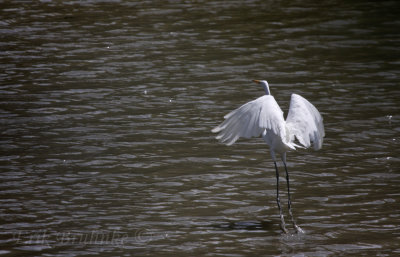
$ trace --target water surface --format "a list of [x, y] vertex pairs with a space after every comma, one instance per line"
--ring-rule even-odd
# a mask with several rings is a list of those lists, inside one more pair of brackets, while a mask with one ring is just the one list
[[[13, 1], [0, 4], [0, 91], [1, 156], [0, 209], [0, 255], [70, 256], [87, 255], [152, 256], [313, 256], [364, 255], [394, 256], [400, 253], [399, 101], [400, 35], [399, 3], [395, 1], [370, 2], [350, 1], [310, 2], [294, 1], [155, 1]], [[223, 120], [222, 116], [244, 103], [262, 95], [263, 91], [251, 79], [268, 79], [272, 93], [286, 113], [291, 93], [298, 93], [310, 100], [324, 115], [326, 134], [323, 149], [317, 152], [309, 150], [288, 153], [292, 186], [294, 214], [299, 225], [307, 232], [303, 235], [281, 235], [275, 200], [275, 183], [274, 168], [266, 146], [261, 139], [242, 139], [230, 147], [219, 144], [210, 131]], [[282, 201], [286, 199], [282, 177]]]

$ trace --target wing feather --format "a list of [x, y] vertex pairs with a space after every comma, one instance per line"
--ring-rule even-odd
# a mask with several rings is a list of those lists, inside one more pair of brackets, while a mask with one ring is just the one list
[[309, 101], [297, 94], [292, 94], [290, 104], [288, 115], [286, 120], [286, 124], [291, 134], [293, 134], [304, 147], [308, 148], [312, 143], [315, 150], [321, 149], [325, 134], [324, 130], [323, 119], [321, 115], [317, 109]]
[[282, 124], [284, 124], [283, 112], [282, 111], [276, 102], [273, 96], [269, 95], [265, 95], [243, 105], [235, 110], [224, 116], [225, 120], [218, 126], [213, 129], [212, 132], [219, 133], [216, 138], [225, 144], [230, 145], [237, 141], [241, 137], [248, 138], [260, 136], [261, 133], [266, 129], [272, 130], [275, 134], [280, 135], [285, 132], [282, 128]]

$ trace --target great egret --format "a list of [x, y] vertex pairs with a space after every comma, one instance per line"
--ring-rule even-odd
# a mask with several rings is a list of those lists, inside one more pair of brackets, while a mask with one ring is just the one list
[[[270, 147], [270, 153], [275, 167], [277, 188], [276, 197], [281, 223], [280, 225], [283, 232], [288, 233], [286, 228], [279, 197], [279, 173], [276, 161], [276, 153], [280, 154], [285, 170], [286, 174], [288, 197], [288, 211], [294, 227], [298, 233], [305, 233], [296, 223], [292, 215], [289, 180], [289, 176], [286, 164], [286, 151], [293, 150], [297, 147], [306, 148], [310, 147], [312, 143], [315, 150], [319, 150], [322, 146], [324, 134], [323, 119], [318, 110], [309, 101], [297, 94], [292, 94], [288, 114], [285, 122], [283, 112], [270, 92], [268, 82], [264, 80], [252, 80], [262, 85], [265, 91], [265, 95], [258, 98], [243, 105], [235, 110], [224, 116], [225, 120], [211, 131], [218, 134], [216, 138], [227, 145], [231, 145], [237, 141], [239, 137], [248, 138], [262, 136], [264, 140]], [[302, 146], [295, 143], [295, 138]]]

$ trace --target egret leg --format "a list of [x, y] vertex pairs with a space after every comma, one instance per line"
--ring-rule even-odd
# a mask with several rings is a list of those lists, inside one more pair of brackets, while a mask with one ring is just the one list
[[274, 161], [275, 168], [276, 172], [277, 186], [277, 194], [276, 199], [279, 210], [279, 211], [281, 222], [280, 226], [282, 230], [284, 233], [288, 233], [288, 231], [285, 226], [284, 216], [283, 215], [281, 206], [280, 202], [279, 191], [279, 174], [276, 162]]
[[294, 228], [295, 228], [297, 233], [304, 233], [304, 232], [296, 223], [293, 216], [291, 206], [290, 186], [288, 170], [287, 169], [286, 163], [284, 160], [284, 164], [286, 175], [287, 184], [288, 196], [288, 211], [291, 218], [291, 220], [293, 224]]

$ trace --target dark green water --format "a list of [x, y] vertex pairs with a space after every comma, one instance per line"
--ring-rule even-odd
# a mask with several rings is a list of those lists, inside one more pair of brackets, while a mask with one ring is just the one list
[[[326, 2], [276, 1], [7, 1], [0, 3], [0, 150], [1, 154], [0, 209], [0, 254], [8, 256], [287, 256], [394, 256], [400, 255], [400, 172], [399, 167], [400, 103], [400, 4], [396, 1], [332, 1]], [[224, 114], [264, 93], [251, 79], [267, 79], [272, 93], [286, 113], [291, 93], [298, 93], [312, 102], [324, 116], [326, 136], [323, 148], [317, 152], [306, 150], [288, 153], [288, 159], [292, 185], [294, 214], [299, 225], [307, 232], [303, 235], [281, 235], [275, 198], [275, 171], [266, 146], [261, 139], [243, 139], [231, 147], [218, 144], [210, 130], [222, 121]], [[282, 202], [287, 199], [282, 188]]]

